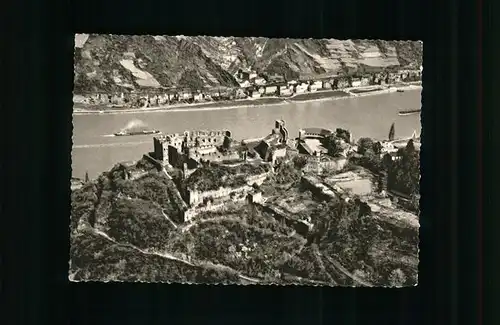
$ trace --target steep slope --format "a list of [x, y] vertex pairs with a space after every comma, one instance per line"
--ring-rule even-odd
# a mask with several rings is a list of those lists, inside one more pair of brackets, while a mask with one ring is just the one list
[[375, 70], [390, 67], [401, 67], [418, 68], [422, 63], [422, 43], [414, 41], [399, 42], [391, 41], [315, 39], [281, 39], [221, 37], [149, 36], [93, 35], [80, 34], [75, 36], [75, 93], [80, 93], [101, 91], [107, 92], [128, 90], [143, 90], [175, 87], [197, 89], [204, 87], [233, 87], [238, 85], [233, 75], [240, 69], [254, 70], [267, 75], [279, 74], [288, 78], [311, 78], [345, 72], [361, 71], [367, 68]]
[[[197, 216], [187, 223], [175, 218], [182, 209], [174, 182], [145, 159], [133, 164], [123, 163], [100, 175], [98, 179], [71, 192], [71, 210], [70, 279], [81, 281], [122, 281], [216, 283], [301, 283], [333, 285], [351, 285], [378, 286], [403, 285], [412, 286], [417, 283], [418, 261], [418, 227], [409, 227], [404, 223], [392, 223], [379, 213], [371, 211], [368, 205], [359, 200], [324, 200], [301, 186], [301, 169], [292, 162], [282, 163], [260, 187], [267, 199], [265, 206], [231, 203], [222, 211], [199, 211]], [[195, 183], [201, 191], [219, 187], [224, 176], [259, 173], [259, 166], [244, 165], [234, 170], [214, 166], [199, 169], [186, 180], [176, 177], [179, 188], [188, 188]], [[307, 219], [315, 225], [308, 234], [304, 234], [293, 225], [275, 216], [276, 207], [292, 219]]]
[[106, 35], [90, 35], [81, 47], [75, 49], [75, 92], [116, 91], [127, 89], [155, 89], [163, 87], [180, 87], [197, 88], [201, 86], [233, 86], [238, 85], [232, 76], [209, 58], [203, 54], [200, 47], [190, 40], [172, 37], [134, 36]]

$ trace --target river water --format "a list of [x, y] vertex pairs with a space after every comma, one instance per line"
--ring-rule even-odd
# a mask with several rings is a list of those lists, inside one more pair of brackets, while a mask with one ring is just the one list
[[355, 138], [370, 137], [377, 139], [386, 139], [391, 125], [395, 121], [396, 137], [410, 137], [415, 129], [420, 132], [420, 114], [399, 116], [398, 111], [402, 109], [418, 109], [421, 105], [421, 90], [410, 90], [403, 93], [388, 93], [344, 99], [296, 103], [288, 103], [271, 106], [242, 107], [218, 110], [194, 110], [119, 114], [73, 115], [74, 126], [72, 160], [72, 176], [83, 178], [86, 171], [94, 178], [118, 162], [141, 159], [143, 153], [153, 150], [152, 135], [146, 136], [114, 137], [109, 135], [119, 131], [133, 120], [139, 120], [145, 123], [151, 128], [157, 129], [165, 133], [181, 133], [185, 130], [206, 129], [228, 129], [232, 131], [233, 138], [237, 140], [248, 138], [262, 137], [268, 134], [273, 127], [275, 119], [284, 119], [291, 137], [298, 137], [298, 130], [303, 127], [319, 127], [333, 129], [338, 127], [350, 130]]

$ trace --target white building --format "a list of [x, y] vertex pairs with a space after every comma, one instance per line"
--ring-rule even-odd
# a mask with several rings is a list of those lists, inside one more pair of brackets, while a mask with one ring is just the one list
[[261, 77], [257, 78], [256, 78], [254, 82], [255, 82], [255, 85], [262, 86], [266, 84], [266, 80], [263, 78], [259, 78]]
[[194, 96], [194, 100], [199, 101], [205, 100], [204, 99], [204, 97], [202, 93], [196, 93]]
[[289, 88], [291, 87], [281, 86], [280, 89], [280, 95], [284, 96], [288, 96], [292, 95], [292, 89]]
[[308, 84], [306, 83], [302, 83], [296, 86], [296, 93], [299, 94], [307, 92], [308, 88]]
[[247, 80], [243, 81], [245, 82], [240, 83], [240, 87], [245, 88], [247, 88], [251, 86], [251, 83]]
[[267, 86], [265, 89], [265, 94], [270, 95], [275, 94], [278, 88], [276, 87], [278, 86]]
[[352, 81], [352, 87], [360, 87], [361, 85], [361, 80], [355, 80], [357, 81]]
[[322, 89], [322, 83], [321, 81], [317, 81], [312, 84], [311, 85], [310, 90], [311, 88], [311, 92], [315, 92], [320, 89]]
[[257, 91], [254, 91], [252, 94], [252, 98], [259, 98], [261, 97], [261, 93]]

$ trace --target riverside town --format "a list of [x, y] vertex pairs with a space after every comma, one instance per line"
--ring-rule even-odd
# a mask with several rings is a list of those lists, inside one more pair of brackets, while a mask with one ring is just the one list
[[420, 99], [422, 68], [422, 42], [334, 40], [307, 40], [217, 37], [96, 35], [81, 34], [75, 37], [75, 78], [71, 194], [69, 277], [70, 281], [113, 281], [197, 284], [296, 285], [394, 287], [418, 285], [420, 192]]
[[[74, 98], [79, 104], [94, 105], [103, 105], [108, 109], [174, 107], [180, 104], [198, 104], [214, 102], [224, 102], [251, 100], [267, 99], [292, 98], [296, 100], [301, 100], [358, 95], [366, 93], [393, 90], [403, 91], [404, 86], [421, 85], [422, 68], [413, 70], [388, 68], [378, 72], [369, 72], [366, 68], [362, 71], [349, 74], [340, 72], [334, 75], [324, 76], [320, 75], [309, 79], [287, 81], [284, 76], [276, 75], [271, 76], [253, 71], [246, 71], [238, 70], [234, 77], [240, 85], [236, 87], [217, 87], [198, 89], [159, 89], [144, 91], [130, 90], [126, 88], [121, 93], [113, 93], [97, 92], [80, 94]], [[246, 101], [246, 104], [253, 103]]]

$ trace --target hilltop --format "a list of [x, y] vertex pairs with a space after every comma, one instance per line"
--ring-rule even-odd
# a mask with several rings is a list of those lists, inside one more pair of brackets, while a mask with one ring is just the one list
[[[266, 170], [243, 164], [234, 170], [218, 165], [203, 167], [184, 179], [179, 172], [171, 172], [171, 178], [144, 159], [132, 164], [118, 164], [95, 180], [72, 192], [70, 278], [74, 280], [221, 283], [266, 283], [322, 285], [408, 286], [417, 284], [418, 258], [418, 220], [414, 214], [405, 212], [385, 199], [377, 199], [375, 194], [361, 194], [372, 203], [366, 205], [356, 194], [338, 194], [327, 198], [310, 187], [304, 180], [304, 167], [307, 161], [296, 158], [290, 161], [280, 163], [261, 185], [253, 185], [266, 199], [267, 203], [255, 204], [235, 200], [227, 201], [223, 210], [200, 210], [196, 217], [186, 222], [181, 216], [187, 207], [180, 193], [194, 185], [200, 190], [210, 191], [221, 186], [240, 187], [237, 179], [242, 172], [247, 175], [258, 174]], [[390, 169], [390, 181], [403, 191], [413, 190], [408, 185], [415, 187], [419, 156], [406, 154], [404, 149], [401, 163], [395, 162]], [[359, 163], [373, 169], [381, 168], [382, 161], [368, 149]], [[342, 175], [324, 175], [320, 182], [324, 184], [342, 183]], [[350, 174], [371, 174], [364, 167], [350, 165], [346, 167]], [[299, 220], [305, 220], [314, 226], [311, 231], [302, 232]], [[356, 181], [347, 180], [351, 187]], [[347, 195], [353, 199], [346, 200], [342, 195]]]
[[422, 64], [422, 43], [415, 41], [390, 41], [311, 39], [283, 39], [220, 37], [150, 36], [139, 36], [80, 34], [75, 37], [74, 67], [75, 75], [74, 94], [93, 92], [110, 92], [132, 90], [147, 90], [173, 87], [197, 89], [205, 87], [234, 87], [239, 86], [234, 74], [239, 70], [252, 70], [268, 78], [278, 74], [288, 79], [321, 77], [342, 72], [347, 73], [380, 70], [386, 68], [419, 68]]

